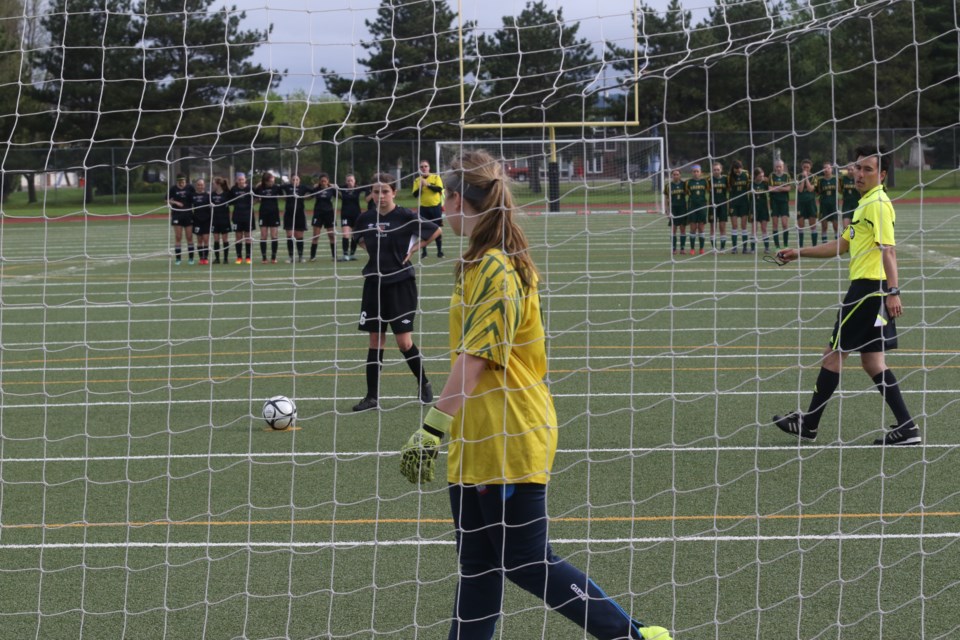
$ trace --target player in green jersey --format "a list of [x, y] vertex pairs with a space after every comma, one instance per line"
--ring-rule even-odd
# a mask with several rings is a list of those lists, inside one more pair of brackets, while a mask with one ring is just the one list
[[[671, 180], [664, 188], [664, 194], [669, 200], [669, 217], [668, 222], [672, 228], [672, 244], [673, 254], [678, 254], [677, 240], [679, 235], [680, 244], [679, 253], [685, 252], [687, 213], [686, 188], [679, 169], [674, 169], [671, 173]], [[691, 239], [691, 247], [694, 240]]]
[[[727, 176], [723, 174], [723, 164], [717, 161], [713, 166], [712, 175], [709, 182], [713, 215], [719, 230], [719, 246], [714, 246], [715, 250], [725, 251], [727, 238], [726, 229], [728, 218], [729, 181]], [[713, 231], [711, 227], [711, 243], [714, 241]]]
[[789, 244], [789, 203], [792, 187], [790, 175], [785, 171], [785, 164], [781, 159], [774, 162], [774, 172], [769, 176], [770, 194], [770, 203], [772, 223], [772, 232], [774, 244], [777, 248], [781, 247], [781, 241], [780, 234], [782, 229], [782, 245], [785, 249]]
[[859, 205], [860, 197], [860, 193], [856, 186], [854, 168], [854, 163], [849, 163], [841, 179], [842, 199], [842, 224], [844, 230], [851, 223], [854, 213]]
[[834, 239], [838, 238], [838, 222], [837, 193], [838, 183], [837, 178], [834, 174], [832, 162], [823, 162], [822, 174], [817, 181], [817, 194], [819, 198], [819, 215], [821, 230], [821, 243], [828, 243], [827, 226], [832, 224]]
[[818, 178], [812, 174], [812, 161], [804, 158], [801, 162], [801, 172], [797, 182], [797, 213], [798, 243], [800, 247], [804, 246], [804, 231], [809, 228], [812, 246], [817, 246], [817, 213], [816, 190]]
[[735, 255], [738, 251], [737, 244], [738, 228], [742, 239], [743, 253], [749, 253], [748, 240], [749, 236], [748, 225], [752, 218], [751, 213], [751, 180], [749, 172], [743, 170], [742, 163], [738, 160], [733, 160], [728, 178], [729, 192], [729, 200], [728, 207], [732, 230], [731, 233], [732, 251]]
[[709, 208], [708, 201], [709, 184], [707, 179], [702, 176], [700, 165], [692, 165], [692, 178], [686, 181], [687, 208], [691, 227], [691, 240], [690, 255], [697, 253], [693, 244], [694, 235], [699, 239], [699, 253], [704, 254], [705, 239], [704, 226], [706, 222]]
[[752, 250], [756, 252], [757, 225], [759, 225], [762, 240], [764, 245], [764, 254], [770, 254], [769, 248], [770, 240], [767, 229], [767, 224], [770, 219], [769, 204], [769, 182], [762, 167], [758, 167], [754, 169], [754, 179], [752, 184], [753, 194], [754, 226], [753, 231]]

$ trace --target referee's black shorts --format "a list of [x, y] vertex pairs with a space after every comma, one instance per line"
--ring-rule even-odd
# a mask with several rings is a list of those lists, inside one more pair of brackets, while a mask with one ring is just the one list
[[885, 281], [862, 279], [852, 281], [840, 309], [830, 342], [830, 347], [836, 351], [865, 353], [874, 352], [883, 352], [897, 348], [898, 342], [895, 321], [887, 313], [884, 293]]
[[430, 221], [439, 226], [443, 226], [443, 210], [441, 205], [431, 207], [425, 206], [419, 206], [419, 217], [423, 220]]
[[380, 277], [365, 277], [362, 296], [360, 320], [358, 327], [360, 331], [372, 333], [386, 333], [388, 325], [395, 335], [412, 332], [418, 300], [415, 278], [409, 278], [396, 282], [382, 283]]

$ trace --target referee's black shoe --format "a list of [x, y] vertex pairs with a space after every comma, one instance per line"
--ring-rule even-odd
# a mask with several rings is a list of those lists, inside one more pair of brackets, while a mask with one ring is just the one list
[[873, 444], [888, 446], [917, 445], [921, 444], [922, 440], [919, 429], [916, 425], [912, 425], [892, 426], [890, 431], [885, 434], [884, 437], [876, 439]]
[[352, 410], [355, 412], [360, 412], [378, 408], [378, 399], [366, 396], [357, 404], [353, 406]]
[[803, 416], [798, 412], [791, 412], [785, 416], [775, 415], [773, 419], [775, 425], [784, 432], [805, 441], [814, 441], [817, 436], [817, 428], [811, 429], [806, 427], [803, 423]]

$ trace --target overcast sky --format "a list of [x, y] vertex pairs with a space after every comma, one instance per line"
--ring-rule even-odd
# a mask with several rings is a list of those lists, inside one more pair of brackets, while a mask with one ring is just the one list
[[[285, 94], [297, 89], [302, 89], [315, 95], [322, 95], [326, 91], [318, 73], [319, 67], [327, 67], [341, 74], [361, 73], [364, 69], [356, 61], [367, 56], [359, 42], [368, 36], [365, 21], [375, 19], [380, 0], [232, 0], [231, 4], [247, 12], [246, 28], [259, 28], [272, 23], [274, 27], [269, 43], [258, 48], [255, 60], [266, 66], [281, 70], [286, 69], [289, 75], [280, 86], [280, 92]], [[579, 36], [595, 42], [613, 41], [627, 47], [631, 38], [633, 0], [546, 0], [546, 5], [553, 10], [563, 7], [565, 21], [580, 22]], [[481, 29], [494, 30], [501, 26], [503, 16], [517, 14], [525, 7], [525, 0], [462, 0], [463, 18], [476, 22]], [[714, 5], [713, 0], [690, 0], [683, 3], [684, 8], [693, 11], [695, 20], [705, 7]], [[660, 11], [668, 4], [668, 0], [646, 0], [649, 6]], [[457, 0], [447, 0], [451, 10], [457, 12]]]

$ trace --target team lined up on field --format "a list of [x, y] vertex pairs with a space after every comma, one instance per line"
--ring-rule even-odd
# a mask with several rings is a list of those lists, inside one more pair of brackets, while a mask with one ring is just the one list
[[[175, 265], [182, 264], [183, 244], [187, 245], [188, 264], [194, 264], [195, 252], [200, 265], [226, 263], [230, 260], [230, 234], [234, 233], [235, 264], [252, 263], [252, 231], [259, 226], [260, 255], [263, 263], [277, 263], [280, 226], [285, 230], [288, 257], [286, 263], [306, 262], [304, 233], [307, 229], [307, 202], [313, 198], [309, 261], [316, 261], [322, 231], [326, 232], [332, 260], [337, 260], [335, 223], [337, 199], [340, 205], [342, 251], [339, 261], [356, 260], [357, 239], [354, 229], [363, 207], [369, 210], [376, 208], [369, 186], [358, 186], [354, 174], [347, 174], [344, 186], [332, 184], [327, 174], [321, 172], [311, 187], [302, 184], [300, 176], [294, 175], [288, 183], [279, 183], [271, 172], [264, 172], [257, 186], [250, 186], [244, 173], [237, 173], [232, 187], [225, 178], [213, 178], [210, 192], [203, 178], [189, 184], [185, 175], [177, 175], [176, 184], [169, 189], [168, 199], [174, 236]], [[420, 202], [420, 214], [428, 219], [439, 218], [443, 187], [439, 176], [429, 173], [429, 165], [415, 180], [413, 194]], [[438, 244], [439, 257], [442, 257], [442, 245]]]
[[[773, 172], [768, 177], [762, 167], [755, 167], [752, 178], [739, 161], [734, 161], [728, 174], [721, 163], [714, 163], [711, 175], [704, 176], [699, 165], [691, 166], [692, 177], [684, 180], [679, 169], [671, 171], [671, 179], [664, 189], [664, 194], [669, 200], [669, 223], [672, 228], [672, 246], [674, 254], [686, 252], [689, 239], [689, 254], [699, 253], [704, 254], [707, 238], [712, 251], [725, 252], [727, 248], [727, 225], [730, 224], [731, 253], [755, 253], [758, 241], [762, 243], [765, 255], [770, 253], [771, 240], [776, 249], [788, 247], [790, 238], [790, 198], [793, 188], [797, 190], [797, 230], [799, 246], [804, 246], [805, 232], [809, 231], [812, 245], [837, 238], [839, 234], [838, 221], [845, 227], [849, 224], [860, 198], [850, 167], [838, 177], [831, 162], [823, 162], [821, 173], [813, 174], [811, 161], [806, 159], [801, 162], [801, 173], [795, 180], [786, 172], [784, 163], [781, 159], [774, 163]], [[830, 226], [834, 235], [827, 236]]]

